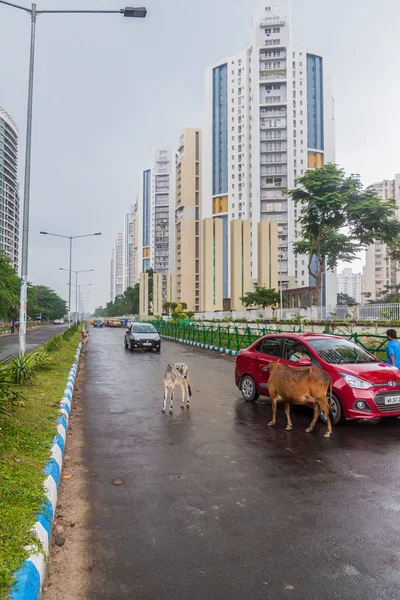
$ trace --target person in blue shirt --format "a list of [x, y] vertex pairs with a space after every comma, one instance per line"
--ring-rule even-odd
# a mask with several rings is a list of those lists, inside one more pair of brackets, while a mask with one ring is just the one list
[[388, 329], [387, 334], [388, 342], [386, 350], [387, 356], [387, 363], [400, 369], [400, 342], [397, 338], [397, 332], [393, 329]]

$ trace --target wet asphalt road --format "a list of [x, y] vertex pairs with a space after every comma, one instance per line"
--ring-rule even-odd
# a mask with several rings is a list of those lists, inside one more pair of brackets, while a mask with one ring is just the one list
[[[91, 330], [84, 387], [86, 448], [85, 460], [89, 473], [91, 512], [91, 566], [88, 600], [277, 600], [289, 598], [300, 600], [387, 600], [400, 598], [400, 421], [346, 423], [335, 430], [332, 439], [323, 438], [325, 428], [321, 423], [313, 434], [304, 433], [312, 414], [306, 409], [292, 409], [294, 431], [284, 432], [284, 411], [279, 409], [276, 429], [267, 427], [271, 412], [268, 402], [244, 404], [233, 382], [234, 359], [163, 340], [162, 355], [124, 351], [122, 330]], [[181, 411], [179, 391], [173, 417], [160, 412], [163, 390], [162, 380], [166, 363], [184, 361], [189, 365], [193, 396], [190, 410]], [[125, 480], [119, 488], [111, 483], [116, 477]]]
[[[45, 325], [32, 330], [27, 330], [27, 352], [30, 352], [43, 344], [55, 335], [62, 332], [66, 327], [66, 325]], [[19, 352], [19, 339], [18, 332], [11, 335], [0, 336], [0, 359], [10, 356], [17, 356]]]

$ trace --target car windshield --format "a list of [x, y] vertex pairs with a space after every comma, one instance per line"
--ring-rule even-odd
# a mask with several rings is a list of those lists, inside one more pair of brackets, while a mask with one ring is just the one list
[[362, 348], [351, 342], [339, 338], [337, 339], [319, 339], [307, 341], [309, 344], [325, 362], [332, 364], [346, 364], [367, 363], [380, 362], [368, 353]]
[[132, 333], [140, 333], [144, 334], [149, 333], [157, 333], [156, 329], [151, 325], [147, 324], [136, 324], [132, 325]]

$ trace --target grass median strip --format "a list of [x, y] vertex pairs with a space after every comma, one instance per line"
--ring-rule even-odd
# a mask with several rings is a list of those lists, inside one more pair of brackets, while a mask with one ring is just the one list
[[0, 417], [0, 600], [6, 599], [9, 589], [13, 582], [12, 573], [19, 568], [27, 555], [24, 546], [35, 543], [31, 530], [44, 499], [43, 483], [45, 478], [43, 470], [50, 456], [51, 446], [55, 433], [55, 420], [58, 414], [60, 402], [79, 341], [80, 334], [77, 330], [68, 340], [63, 339], [54, 350], [50, 352], [49, 364], [37, 370], [33, 382], [23, 386], [15, 386], [15, 391], [20, 391], [23, 397], [23, 404], [13, 411], [14, 418]]

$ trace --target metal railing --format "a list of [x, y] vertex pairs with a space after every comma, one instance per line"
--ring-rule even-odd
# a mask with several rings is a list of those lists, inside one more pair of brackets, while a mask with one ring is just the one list
[[[279, 327], [273, 328], [258, 326], [217, 325], [181, 321], [177, 323], [173, 323], [166, 321], [151, 321], [161, 335], [179, 340], [189, 341], [224, 349], [237, 351], [247, 348], [260, 338], [269, 334], [286, 333], [290, 334], [302, 332], [302, 328], [296, 324], [287, 330]], [[382, 358], [387, 341], [386, 336], [372, 334], [348, 333], [344, 331], [330, 334], [352, 341], [369, 352]]]

